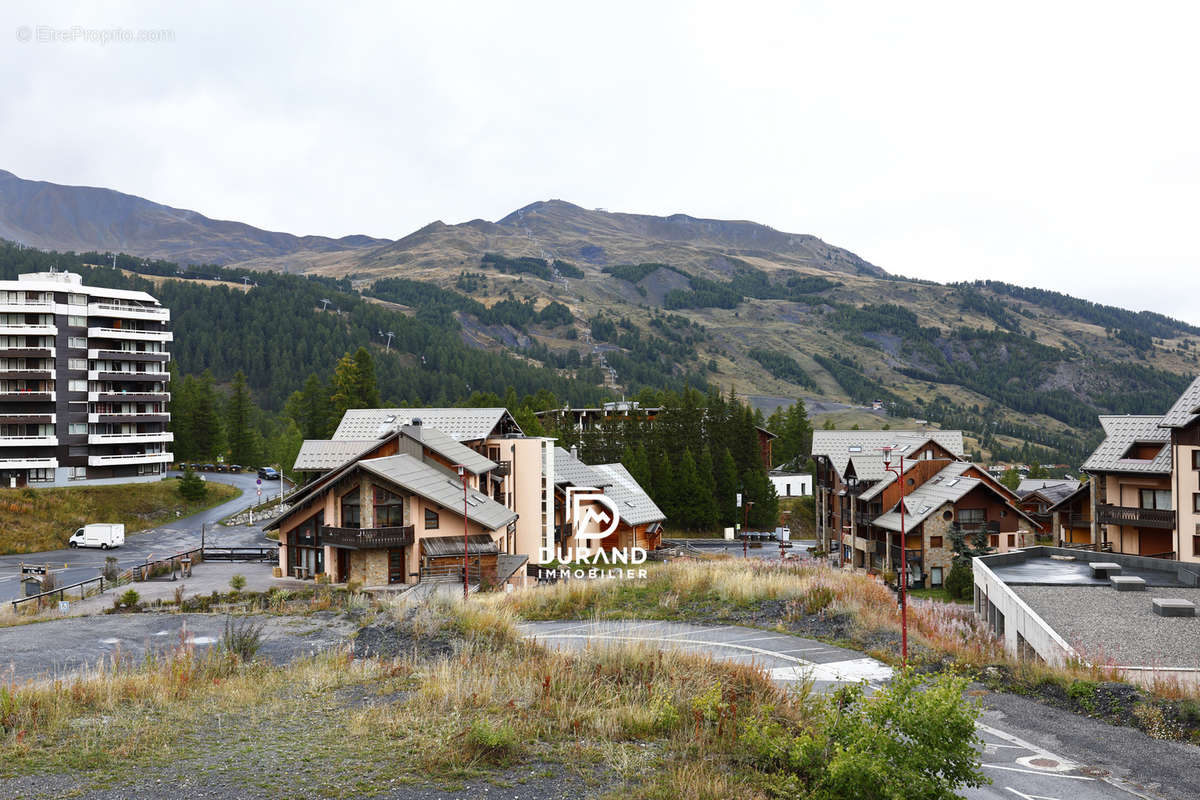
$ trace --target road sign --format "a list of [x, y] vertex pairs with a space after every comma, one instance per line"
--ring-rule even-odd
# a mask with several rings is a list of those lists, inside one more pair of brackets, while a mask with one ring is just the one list
[[261, 486], [262, 482], [262, 480], [263, 479], [259, 478], [257, 479], [256, 480], [256, 484]]
[[21, 570], [22, 574], [27, 575], [45, 575], [47, 571], [45, 566], [22, 565]]

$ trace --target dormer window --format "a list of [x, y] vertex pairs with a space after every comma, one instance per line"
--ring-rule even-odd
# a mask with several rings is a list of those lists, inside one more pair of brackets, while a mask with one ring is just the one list
[[1162, 449], [1164, 443], [1158, 442], [1134, 442], [1126, 451], [1122, 458], [1130, 460], [1135, 460], [1150, 461], [1154, 460]]

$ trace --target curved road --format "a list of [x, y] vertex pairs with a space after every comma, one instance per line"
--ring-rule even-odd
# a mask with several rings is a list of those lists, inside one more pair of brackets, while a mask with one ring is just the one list
[[[1192, 769], [1200, 754], [1200, 749], [1180, 743], [1153, 740], [1136, 730], [1115, 727], [1043, 706], [1013, 695], [972, 692], [980, 695], [985, 709], [976, 727], [984, 744], [981, 755], [984, 773], [993, 780], [993, 785], [965, 791], [963, 797], [974, 800], [1123, 800], [1195, 797]], [[666, 648], [705, 653], [717, 659], [757, 665], [768, 671], [772, 679], [787, 686], [811, 678], [817, 690], [827, 690], [841, 683], [864, 680], [876, 687], [892, 675], [889, 666], [856, 652], [784, 633], [731, 625], [720, 626], [658, 621], [611, 621], [565, 622], [525, 622], [518, 626], [526, 636], [553, 648], [573, 650], [608, 642], [643, 642]]]
[[[215, 525], [219, 520], [259, 502], [255, 473], [218, 473], [205, 475], [206, 480], [234, 485], [242, 490], [241, 495], [223, 504], [139, 533], [127, 533], [125, 545], [106, 551], [95, 549], [64, 549], [35, 553], [0, 556], [0, 603], [21, 597], [20, 564], [49, 564], [59, 586], [68, 585], [97, 576], [104, 566], [106, 557], [115, 556], [121, 569], [144, 562], [151, 558], [170, 556], [200, 546], [203, 526], [205, 544], [218, 547], [259, 546], [271, 543], [258, 528], [243, 526], [227, 528]], [[280, 484], [274, 481], [263, 481], [264, 499], [279, 492]]]

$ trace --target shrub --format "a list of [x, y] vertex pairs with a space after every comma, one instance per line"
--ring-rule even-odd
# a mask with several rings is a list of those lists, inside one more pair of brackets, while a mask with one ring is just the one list
[[493, 764], [507, 763], [519, 750], [519, 743], [514, 729], [509, 724], [494, 724], [486, 720], [478, 720], [473, 722], [467, 734], [466, 741], [468, 750], [474, 757]]
[[238, 657], [244, 661], [251, 661], [262, 646], [262, 625], [250, 619], [235, 621], [233, 617], [227, 617], [221, 643], [221, 647], [227, 652]]
[[184, 471], [183, 477], [179, 480], [178, 491], [183, 498], [190, 501], [200, 501], [204, 499], [208, 492], [208, 487], [205, 481], [201, 480], [194, 472], [189, 469]]
[[952, 567], [945, 579], [943, 588], [950, 597], [958, 599], [969, 599], [974, 590], [973, 573], [971, 569], [960, 564], [956, 563]]
[[236, 593], [245, 588], [246, 582], [246, 578], [240, 574], [236, 574], [231, 577], [229, 582], [231, 589]]
[[140, 601], [140, 596], [138, 592], [131, 588], [114, 598], [114, 607], [120, 607], [133, 608], [137, 606]]

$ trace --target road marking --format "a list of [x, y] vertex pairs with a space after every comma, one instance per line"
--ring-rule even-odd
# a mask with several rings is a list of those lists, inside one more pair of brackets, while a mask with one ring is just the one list
[[[1033, 755], [1016, 759], [1016, 763], [1037, 769], [1039, 774], [1051, 774], [1057, 772], [1067, 772], [1077, 769], [1079, 765], [1067, 760], [1011, 734], [989, 726], [981, 722], [976, 721], [976, 728], [1006, 741], [1023, 749], [1029, 750]], [[1033, 759], [1045, 759], [1055, 762], [1054, 767], [1032, 764], [1028, 763]]]
[[1026, 794], [1006, 785], [1005, 789], [1013, 793], [1026, 800], [1059, 800], [1061, 799], [1046, 796]]
[[1086, 776], [1068, 775], [1036, 770], [1025, 769], [996, 764], [983, 764], [980, 766], [998, 769], [1029, 774], [1039, 775], [1045, 777], [1086, 781], [1093, 781], [1096, 779]]

